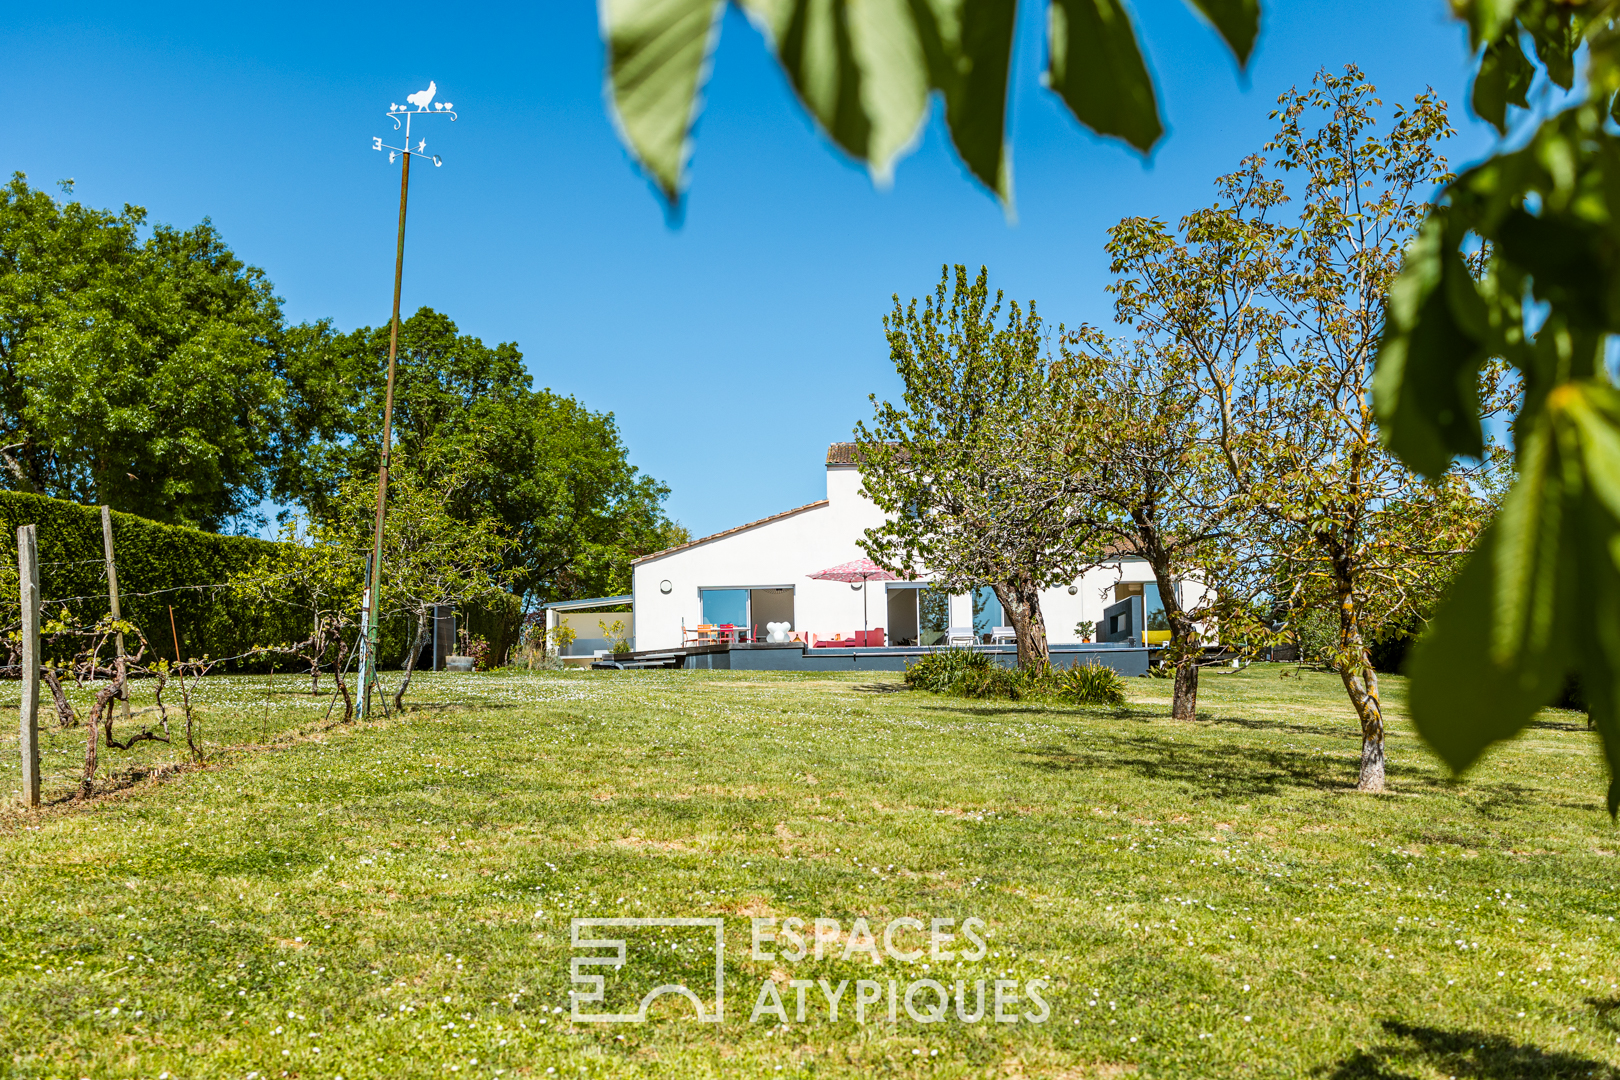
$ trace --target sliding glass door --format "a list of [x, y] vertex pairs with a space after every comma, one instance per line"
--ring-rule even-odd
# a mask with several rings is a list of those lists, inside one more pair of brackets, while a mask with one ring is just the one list
[[945, 642], [949, 623], [948, 594], [932, 587], [909, 582], [888, 584], [888, 639], [895, 645], [939, 645]]
[[988, 586], [980, 586], [972, 593], [973, 607], [973, 631], [975, 640], [983, 643], [989, 641], [993, 629], [1007, 625], [1002, 606], [992, 587]]
[[749, 626], [749, 590], [745, 589], [701, 589], [702, 623], [713, 626], [728, 625], [743, 627]]

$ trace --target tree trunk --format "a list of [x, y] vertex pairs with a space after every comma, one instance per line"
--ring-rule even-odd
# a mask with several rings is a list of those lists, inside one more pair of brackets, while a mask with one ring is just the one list
[[417, 657], [428, 640], [429, 623], [426, 611], [418, 612], [417, 632], [411, 647], [407, 652], [403, 677], [393, 700], [396, 712], [402, 711], [402, 700], [409, 686]]
[[344, 677], [344, 672], [349, 650], [346, 642], [340, 635], [337, 640], [338, 652], [334, 675], [337, 686], [345, 704], [344, 722], [350, 721], [354, 714], [354, 703]]
[[1175, 667], [1172, 712], [1172, 719], [1193, 722], [1197, 717], [1197, 703], [1199, 668], [1195, 658], [1190, 655], [1177, 659]]
[[1361, 726], [1362, 746], [1358, 790], [1373, 793], [1383, 792], [1385, 782], [1385, 734], [1377, 675], [1360, 632], [1358, 614], [1354, 593], [1341, 579], [1340, 586], [1340, 651], [1336, 665]]
[[996, 584], [993, 588], [1015, 633], [1019, 668], [1028, 669], [1050, 664], [1050, 656], [1046, 630], [1039, 602], [1039, 590], [1027, 582]]
[[76, 715], [62, 688], [59, 677], [52, 666], [42, 666], [41, 676], [51, 690], [57, 711], [60, 726], [65, 729], [76, 725]]
[[316, 614], [314, 622], [312, 641], [314, 646], [312, 655], [310, 659], [311, 669], [311, 695], [319, 695], [319, 689], [318, 683], [320, 670], [320, 662], [325, 652], [325, 644], [323, 638], [320, 615]]
[[92, 715], [87, 724], [87, 743], [84, 770], [80, 786], [81, 797], [86, 798], [92, 796], [94, 779], [98, 763], [99, 716]]
[[1197, 626], [1181, 607], [1167, 557], [1148, 560], [1154, 572], [1161, 603], [1169, 626], [1170, 640], [1165, 652], [1167, 661], [1174, 666], [1172, 719], [1192, 722], [1196, 718], [1196, 711], [1199, 673], [1198, 664], [1201, 642]]

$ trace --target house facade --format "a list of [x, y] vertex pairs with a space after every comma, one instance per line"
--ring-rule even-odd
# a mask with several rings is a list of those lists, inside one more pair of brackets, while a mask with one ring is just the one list
[[[859, 543], [865, 529], [882, 525], [886, 515], [864, 496], [852, 442], [830, 446], [826, 462], [826, 498], [637, 559], [633, 564], [634, 649], [641, 650], [678, 649], [683, 643], [683, 629], [730, 623], [764, 637], [769, 623], [788, 623], [793, 634], [804, 641], [851, 637], [855, 631], [884, 628], [887, 645], [942, 645], [951, 628], [972, 628], [975, 641], [986, 641], [993, 627], [1008, 625], [990, 588], [949, 595], [924, 581], [848, 583], [811, 579], [820, 570], [865, 557]], [[1091, 569], [1071, 583], [1042, 591], [1040, 603], [1051, 645], [1082, 641], [1076, 628], [1083, 620], [1095, 624], [1094, 640], [1150, 645], [1169, 636], [1153, 620], [1158, 595], [1151, 571], [1142, 560], [1126, 559]]]

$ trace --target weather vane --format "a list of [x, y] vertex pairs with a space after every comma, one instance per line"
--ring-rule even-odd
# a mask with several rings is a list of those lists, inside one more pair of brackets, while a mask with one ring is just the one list
[[428, 157], [437, 168], [443, 164], [440, 157], [426, 153], [424, 138], [412, 149], [411, 121], [414, 117], [447, 115], [453, 122], [458, 118], [452, 103], [436, 101], [437, 84], [431, 80], [427, 89], [406, 96], [407, 105], [391, 104], [387, 114], [396, 131], [404, 131], [404, 146], [386, 145], [381, 137], [373, 137], [373, 150], [388, 150], [390, 163], [403, 157], [392, 313], [373, 545], [367, 568], [367, 581], [362, 600], [360, 665], [362, 717], [369, 717], [372, 688], [376, 678], [376, 659], [380, 625], [379, 610], [382, 553], [391, 447], [391, 423], [400, 322], [399, 318], [410, 167], [412, 157]]
[[425, 151], [425, 139], [419, 140], [415, 150], [411, 148], [411, 121], [413, 116], [424, 115], [448, 115], [452, 122], [458, 118], [452, 103], [434, 101], [437, 91], [436, 82], [431, 80], [428, 89], [407, 95], [407, 105], [391, 104], [387, 115], [394, 125], [396, 131], [403, 129], [405, 146], [397, 147], [384, 143], [383, 137], [373, 137], [373, 150], [388, 150], [391, 164], [399, 155], [429, 157], [436, 167], [442, 166], [442, 160], [436, 155], [428, 155]]

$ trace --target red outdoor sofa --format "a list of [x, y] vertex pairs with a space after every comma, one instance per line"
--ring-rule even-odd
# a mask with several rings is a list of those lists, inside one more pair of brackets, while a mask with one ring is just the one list
[[836, 640], [817, 640], [814, 644], [813, 648], [834, 648], [883, 647], [885, 643], [885, 630], [880, 627], [865, 631], [854, 632], [850, 637]]

